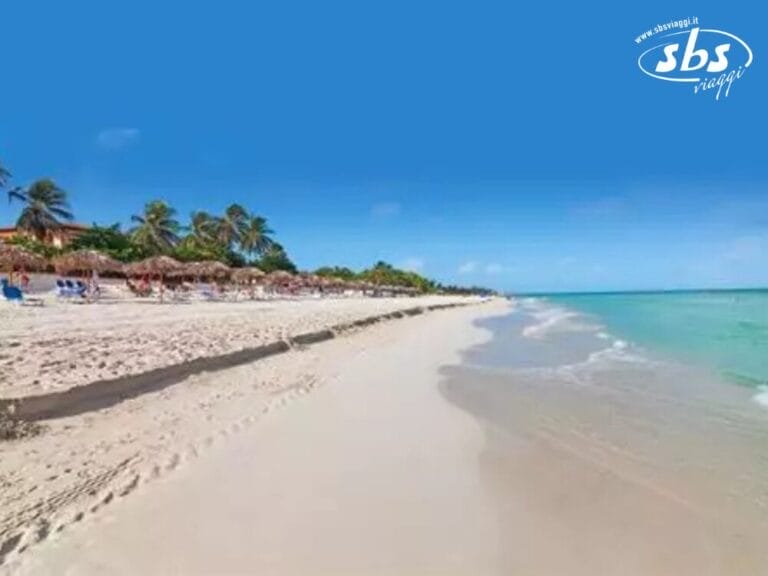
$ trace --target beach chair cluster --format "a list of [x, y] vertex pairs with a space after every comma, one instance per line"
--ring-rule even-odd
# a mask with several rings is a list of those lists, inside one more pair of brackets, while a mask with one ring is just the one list
[[88, 287], [80, 280], [73, 281], [68, 279], [57, 279], [55, 291], [58, 298], [65, 299], [80, 299], [88, 297]]

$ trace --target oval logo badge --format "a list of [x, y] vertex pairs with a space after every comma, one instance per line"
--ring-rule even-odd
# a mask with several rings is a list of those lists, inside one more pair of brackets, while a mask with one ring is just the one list
[[[693, 84], [694, 92], [714, 91], [716, 101], [729, 95], [733, 84], [742, 77], [753, 62], [753, 52], [744, 40], [732, 33], [722, 30], [688, 26], [698, 23], [697, 17], [659, 25], [635, 38], [636, 43], [640, 44], [653, 39], [653, 45], [645, 49], [637, 59], [638, 66], [643, 73], [654, 79], [670, 82]], [[668, 31], [675, 28], [685, 28], [679, 31]]]

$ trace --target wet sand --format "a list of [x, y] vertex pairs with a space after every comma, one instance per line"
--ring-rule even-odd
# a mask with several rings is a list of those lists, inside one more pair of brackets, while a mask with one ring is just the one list
[[507, 574], [735, 575], [763, 575], [768, 564], [768, 444], [768, 415], [750, 399], [751, 392], [715, 381], [707, 374], [687, 366], [662, 364], [638, 358], [622, 347], [611, 347], [585, 356], [586, 346], [576, 333], [560, 334], [550, 340], [525, 340], [521, 329], [527, 323], [518, 316], [495, 324], [497, 339], [465, 352], [463, 366], [445, 367], [441, 390], [451, 402], [473, 414], [484, 426], [487, 440], [481, 460], [481, 470], [496, 500], [505, 539], [503, 565]]

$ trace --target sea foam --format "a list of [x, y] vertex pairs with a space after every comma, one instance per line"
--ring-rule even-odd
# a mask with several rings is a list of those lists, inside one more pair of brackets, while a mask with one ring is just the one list
[[768, 385], [762, 385], [758, 387], [759, 393], [754, 396], [752, 399], [762, 406], [768, 408]]
[[602, 327], [588, 322], [582, 314], [560, 307], [544, 304], [540, 301], [528, 301], [525, 306], [535, 322], [522, 330], [522, 335], [527, 338], [541, 339], [555, 333], [582, 332], [598, 332]]

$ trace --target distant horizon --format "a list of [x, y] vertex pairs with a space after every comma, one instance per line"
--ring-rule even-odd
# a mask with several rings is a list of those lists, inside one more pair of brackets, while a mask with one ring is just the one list
[[518, 297], [535, 297], [558, 296], [605, 295], [642, 294], [684, 293], [717, 292], [757, 292], [768, 291], [768, 284], [764, 286], [738, 287], [700, 288], [643, 289], [605, 290], [579, 291], [558, 291], [510, 292], [503, 292], [506, 294]]

